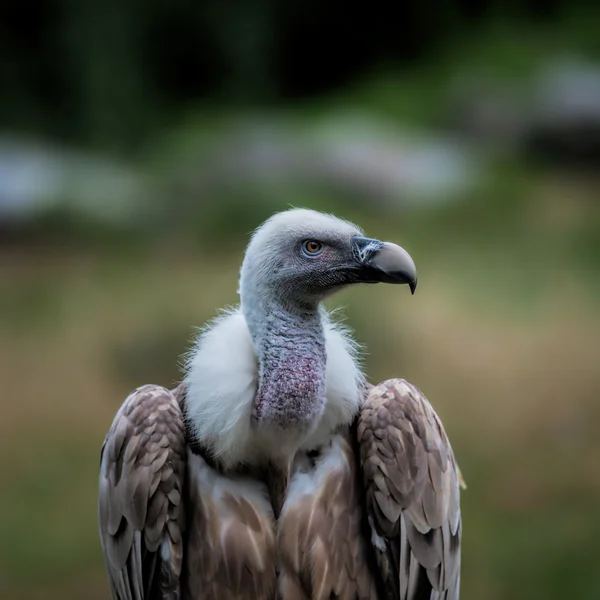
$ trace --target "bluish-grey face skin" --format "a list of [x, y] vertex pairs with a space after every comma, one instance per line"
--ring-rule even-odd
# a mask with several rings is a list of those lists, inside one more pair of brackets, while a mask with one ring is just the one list
[[300, 301], [317, 302], [346, 285], [361, 283], [377, 283], [408, 284], [413, 294], [417, 284], [417, 275], [416, 268], [409, 254], [398, 245], [356, 235], [344, 237], [322, 236], [311, 238], [300, 237], [280, 245], [279, 258], [271, 273], [273, 287], [279, 289], [283, 296], [291, 296]]
[[348, 285], [360, 283], [384, 283], [407, 284], [413, 293], [418, 282], [415, 263], [406, 251], [395, 244], [364, 237], [356, 226], [330, 216], [306, 210], [279, 214], [260, 228], [249, 244], [240, 277], [240, 291], [243, 311], [256, 348], [259, 364], [258, 388], [253, 411], [253, 422], [270, 429], [305, 432], [317, 422], [325, 407], [326, 360], [325, 337], [319, 303], [334, 292]]

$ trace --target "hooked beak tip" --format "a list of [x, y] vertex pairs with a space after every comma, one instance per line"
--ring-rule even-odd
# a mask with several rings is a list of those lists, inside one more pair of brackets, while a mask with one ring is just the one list
[[388, 242], [384, 242], [379, 250], [373, 257], [372, 262], [377, 267], [390, 278], [390, 282], [408, 284], [412, 294], [414, 294], [417, 284], [417, 274], [416, 267], [412, 258], [405, 249], [395, 244]]
[[357, 237], [353, 239], [357, 250], [356, 255], [359, 262], [367, 269], [368, 276], [378, 282], [401, 284], [408, 284], [413, 296], [417, 286], [417, 271], [413, 259], [405, 249], [391, 242], [383, 242], [374, 239]]

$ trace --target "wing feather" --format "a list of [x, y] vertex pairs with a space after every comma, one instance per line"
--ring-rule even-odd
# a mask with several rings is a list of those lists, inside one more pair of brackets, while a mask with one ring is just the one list
[[366, 506], [373, 544], [382, 577], [387, 598], [405, 600], [457, 600], [459, 596], [461, 525], [459, 487], [462, 481], [449, 441], [439, 418], [423, 394], [416, 387], [401, 379], [391, 379], [371, 388], [361, 410], [357, 431], [366, 497]]
[[179, 580], [182, 562], [182, 532], [184, 524], [182, 497], [186, 458], [184, 421], [176, 396], [163, 387], [148, 385], [136, 389], [124, 402], [117, 414], [103, 444], [101, 455], [99, 490], [99, 531], [113, 600], [162, 600], [179, 598]]

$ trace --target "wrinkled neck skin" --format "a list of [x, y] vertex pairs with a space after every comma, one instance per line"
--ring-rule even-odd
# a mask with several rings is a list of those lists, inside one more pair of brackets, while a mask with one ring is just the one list
[[291, 442], [294, 438], [306, 436], [314, 430], [325, 409], [326, 361], [325, 338], [321, 310], [318, 303], [307, 305], [277, 301], [258, 291], [250, 297], [250, 302], [244, 301], [242, 307], [257, 353], [259, 362], [258, 385], [252, 413], [253, 425], [278, 436], [283, 444], [282, 436]]

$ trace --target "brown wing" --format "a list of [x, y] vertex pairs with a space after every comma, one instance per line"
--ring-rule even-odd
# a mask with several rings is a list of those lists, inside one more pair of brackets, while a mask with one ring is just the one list
[[99, 530], [113, 600], [163, 600], [179, 598], [182, 552], [183, 509], [182, 496], [186, 457], [184, 423], [180, 407], [174, 394], [160, 386], [147, 385], [136, 389], [124, 402], [117, 414], [103, 444], [101, 455], [99, 487]]
[[391, 379], [370, 389], [360, 415], [357, 430], [366, 496], [366, 508], [371, 530], [371, 540], [379, 565], [387, 598], [391, 600], [455, 600], [459, 599], [461, 524], [459, 497], [459, 474], [451, 447], [440, 420], [425, 397], [416, 387], [401, 379]]

